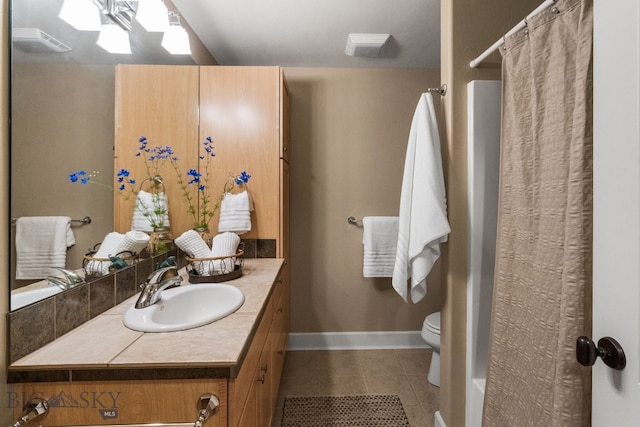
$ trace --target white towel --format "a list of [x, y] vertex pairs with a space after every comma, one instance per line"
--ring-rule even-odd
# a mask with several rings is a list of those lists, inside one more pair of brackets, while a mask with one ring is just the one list
[[398, 217], [382, 216], [377, 217], [363, 217], [363, 277], [392, 277], [396, 256], [398, 236]]
[[211, 257], [211, 250], [199, 234], [194, 230], [187, 230], [174, 240], [174, 242], [178, 247], [192, 258], [207, 258]]
[[147, 247], [150, 240], [150, 236], [146, 233], [141, 231], [129, 231], [125, 233], [121, 243], [117, 248], [116, 253], [125, 251], [129, 251], [134, 254], [138, 254]]
[[[109, 257], [117, 254], [125, 239], [125, 235], [117, 232], [111, 232], [106, 235], [95, 254], [90, 257], [97, 259], [109, 259]], [[110, 260], [106, 261], [89, 260], [85, 266], [85, 273], [90, 274], [104, 275], [109, 272], [109, 268], [112, 263]]]
[[219, 224], [218, 229], [219, 233], [226, 232], [233, 232], [237, 234], [242, 234], [251, 231], [251, 223], [250, 212], [253, 211], [253, 205], [249, 194], [246, 190], [236, 194], [225, 193], [221, 203]]
[[106, 235], [95, 254], [91, 257], [96, 258], [107, 258], [111, 255], [115, 255], [119, 247], [121, 246], [124, 239], [124, 235], [120, 233], [116, 232], [111, 232]]
[[408, 141], [400, 202], [398, 246], [392, 281], [393, 286], [403, 299], [407, 302], [408, 292], [406, 280], [410, 279], [410, 288], [411, 300], [415, 303], [421, 300], [426, 294], [426, 277], [440, 254], [440, 244], [447, 241], [448, 234], [451, 230], [447, 219], [446, 198], [440, 149], [440, 143], [433, 100], [431, 93], [423, 93], [414, 114]]
[[[179, 248], [192, 258], [210, 258], [212, 257], [210, 248], [198, 233], [194, 230], [188, 230], [175, 239], [174, 242], [178, 248]], [[193, 262], [194, 266], [200, 275], [210, 275], [210, 269], [207, 262]]]
[[71, 218], [62, 216], [35, 216], [33, 217], [21, 217], [16, 220], [16, 279], [43, 279], [50, 275], [55, 275], [57, 271], [55, 267], [66, 268], [66, 249], [76, 243], [70, 224]]
[[[237, 252], [237, 249], [241, 239], [237, 234], [230, 232], [225, 232], [215, 236], [212, 242], [211, 257], [219, 257], [233, 255]], [[234, 271], [236, 258], [235, 257], [232, 257], [221, 260], [214, 260], [213, 267], [216, 274], [230, 273]]]
[[[134, 207], [132, 219], [131, 230], [149, 232], [154, 231], [149, 218], [152, 218], [156, 224], [162, 222], [163, 226], [170, 227], [168, 202], [165, 193], [161, 193], [155, 194], [140, 190], [137, 195], [136, 201]], [[164, 214], [156, 214], [155, 211], [159, 209], [163, 210]]]

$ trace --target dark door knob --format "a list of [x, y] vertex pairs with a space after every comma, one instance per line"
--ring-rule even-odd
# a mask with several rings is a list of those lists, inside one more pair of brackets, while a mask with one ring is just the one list
[[597, 347], [591, 339], [585, 336], [582, 336], [577, 339], [576, 346], [576, 357], [579, 363], [584, 366], [592, 366], [599, 356], [606, 365], [615, 370], [622, 370], [626, 365], [626, 356], [620, 344], [614, 339], [610, 337], [604, 337], [599, 340]]

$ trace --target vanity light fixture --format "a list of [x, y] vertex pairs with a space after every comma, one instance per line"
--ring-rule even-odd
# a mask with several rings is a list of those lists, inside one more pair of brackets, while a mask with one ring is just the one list
[[120, 26], [113, 24], [103, 24], [98, 39], [97, 44], [108, 52], [116, 54], [132, 54], [129, 37], [129, 33], [121, 28]]
[[138, 0], [138, 8], [134, 18], [149, 32], [164, 32], [168, 30], [170, 25], [169, 22], [169, 13], [167, 8], [164, 4], [162, 0]]
[[64, 0], [60, 11], [58, 17], [75, 28], [82, 31], [100, 31], [101, 27], [101, 13], [96, 3], [92, 0]]
[[102, 17], [104, 17], [123, 28], [123, 30], [128, 31], [132, 30], [132, 22], [136, 13], [136, 9], [131, 1], [115, 0], [64, 0], [60, 11], [58, 17], [79, 30], [84, 31], [101, 31]]
[[169, 18], [170, 24], [169, 28], [165, 31], [161, 45], [170, 53], [176, 55], [186, 55], [191, 54], [189, 36], [185, 29], [181, 25], [179, 15], [175, 12], [169, 12]]

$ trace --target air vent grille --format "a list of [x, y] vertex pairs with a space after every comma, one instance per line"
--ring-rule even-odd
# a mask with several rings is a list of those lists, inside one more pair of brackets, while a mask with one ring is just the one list
[[70, 47], [41, 30], [37, 28], [14, 28], [12, 31], [12, 41], [17, 48], [25, 52], [29, 52], [50, 53], [54, 52], [58, 53], [67, 52], [73, 49]]

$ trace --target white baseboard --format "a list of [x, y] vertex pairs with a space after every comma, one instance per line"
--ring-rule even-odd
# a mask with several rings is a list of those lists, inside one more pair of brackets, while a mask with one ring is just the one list
[[315, 333], [290, 333], [287, 351], [322, 350], [347, 350], [370, 349], [398, 349], [421, 348], [429, 348], [422, 338], [419, 331], [374, 331], [370, 332], [337, 332]]
[[439, 411], [436, 411], [435, 414], [435, 427], [446, 427], [445, 423]]

